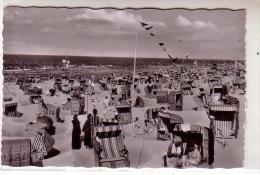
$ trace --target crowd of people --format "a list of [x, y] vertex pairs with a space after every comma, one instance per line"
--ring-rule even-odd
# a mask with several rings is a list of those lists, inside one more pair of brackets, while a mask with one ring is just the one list
[[[99, 126], [99, 119], [97, 109], [93, 109], [93, 114], [89, 114], [88, 113], [87, 118], [81, 130], [80, 121], [78, 120], [78, 116], [79, 115], [75, 114], [72, 121], [73, 126], [72, 133], [72, 149], [81, 149], [82, 140], [83, 142], [84, 140], [84, 144], [87, 150], [93, 148], [93, 138], [92, 140], [93, 133], [93, 128]], [[81, 136], [82, 131], [84, 133], [83, 138]]]

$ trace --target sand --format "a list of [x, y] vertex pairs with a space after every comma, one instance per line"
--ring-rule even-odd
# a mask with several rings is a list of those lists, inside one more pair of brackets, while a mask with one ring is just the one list
[[[71, 146], [72, 120], [72, 116], [65, 111], [61, 111], [66, 122], [62, 123], [55, 122], [56, 130], [56, 134], [53, 136], [55, 140], [54, 148], [60, 151], [60, 154], [54, 157], [43, 160], [43, 166], [62, 166], [85, 167], [91, 167], [95, 166], [93, 149], [90, 150], [85, 148], [83, 144], [80, 150], [72, 150]], [[167, 150], [170, 141], [161, 141], [156, 139], [156, 132], [149, 134], [140, 133], [142, 134], [135, 137], [131, 137], [131, 125], [124, 125], [123, 128], [126, 134], [125, 143], [129, 153], [129, 158], [131, 163], [131, 167], [136, 168], [143, 168], [145, 167], [158, 168], [162, 167], [162, 156]], [[243, 164], [243, 157], [244, 153], [243, 149], [244, 141], [244, 127], [245, 119], [244, 104], [245, 100], [244, 95], [239, 95], [238, 91], [233, 95], [240, 100], [240, 110], [239, 115], [240, 127], [237, 139], [224, 140], [228, 145], [224, 147], [215, 141], [215, 161], [212, 167], [219, 168], [232, 168], [241, 167]], [[9, 89], [3, 93], [6, 94], [10, 94], [10, 90], [14, 94], [13, 97], [18, 103], [18, 111], [24, 114], [21, 118], [3, 117], [3, 127], [2, 125], [3, 136], [26, 136], [25, 131], [25, 124], [35, 120], [35, 116], [38, 111], [38, 104], [30, 104], [29, 100], [29, 96], [24, 94], [24, 92], [20, 90], [18, 86], [13, 83], [7, 83], [3, 86]], [[183, 104], [184, 108], [183, 110], [174, 112], [183, 118], [185, 123], [197, 124], [203, 126], [209, 126], [209, 119], [207, 116], [206, 111], [202, 110], [194, 111], [192, 108], [196, 105], [193, 100], [193, 96], [185, 96]], [[92, 96], [85, 96], [86, 101], [85, 111], [92, 113], [94, 106], [98, 109], [100, 117], [104, 117], [103, 111], [104, 107], [103, 98], [109, 94], [109, 91], [101, 91], [96, 83], [95, 89], [100, 92]], [[43, 83], [36, 84], [42, 87], [44, 94], [43, 93], [44, 102], [59, 106], [66, 101], [67, 95], [59, 93], [59, 96], [50, 97], [46, 96], [45, 92], [51, 88], [54, 82], [50, 80]], [[144, 127], [143, 119], [144, 115], [144, 110], [141, 108], [133, 108], [132, 111], [133, 118], [139, 117], [141, 126]], [[156, 106], [156, 101], [143, 97], [146, 107]], [[82, 127], [86, 119], [87, 114], [78, 116]], [[143, 96], [142, 92], [140, 95]]]

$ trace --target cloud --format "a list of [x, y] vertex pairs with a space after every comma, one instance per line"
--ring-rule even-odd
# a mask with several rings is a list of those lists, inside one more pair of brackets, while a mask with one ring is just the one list
[[207, 21], [198, 20], [192, 21], [181, 15], [178, 15], [176, 18], [175, 24], [178, 26], [183, 27], [187, 27], [193, 29], [197, 29], [195, 30], [207, 28], [215, 29], [217, 28], [216, 25], [211, 22]]
[[44, 27], [40, 30], [45, 33], [52, 31], [51, 30], [51, 28], [49, 27]]
[[123, 26], [134, 26], [136, 25], [138, 21], [143, 21], [147, 22], [152, 25], [166, 26], [165, 25], [165, 23], [158, 21], [146, 21], [141, 17], [143, 16], [133, 14], [124, 10], [111, 10], [105, 9], [95, 10], [87, 9], [82, 13], [72, 17], [68, 17], [67, 16], [66, 21], [77, 20], [97, 20], [110, 22], [120, 27]]
[[33, 23], [32, 19], [24, 13], [21, 12], [20, 9], [17, 9], [15, 10], [11, 8], [7, 8], [5, 9], [3, 14], [4, 14], [3, 18], [4, 22], [7, 22], [19, 24], [29, 24]]

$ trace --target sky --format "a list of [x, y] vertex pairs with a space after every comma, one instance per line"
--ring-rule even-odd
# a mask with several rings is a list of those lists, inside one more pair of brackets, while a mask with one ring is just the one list
[[[5, 54], [60, 55], [90, 56], [125, 57], [134, 57], [136, 47], [136, 53], [137, 57], [159, 58], [167, 58], [167, 53], [174, 57], [183, 57], [188, 54], [189, 58], [198, 59], [238, 59], [240, 60], [245, 58], [245, 45], [244, 41], [245, 33], [245, 10], [238, 11], [224, 10], [196, 10], [194, 11], [182, 9], [161, 10], [155, 9], [128, 9], [124, 10], [108, 9], [99, 9], [95, 10], [86, 8], [76, 8], [72, 9], [62, 8], [38, 8], [34, 7], [28, 8], [8, 7], [4, 9], [3, 50]], [[154, 27], [147, 31], [141, 26], [139, 22], [144, 22]], [[164, 52], [158, 43], [163, 42], [167, 52]], [[154, 33], [156, 37], [152, 37], [149, 32]]]

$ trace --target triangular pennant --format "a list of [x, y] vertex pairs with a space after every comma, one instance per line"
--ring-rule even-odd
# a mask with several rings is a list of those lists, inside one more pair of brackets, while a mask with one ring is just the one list
[[163, 43], [159, 43], [159, 46], [163, 46], [165, 44]]
[[173, 58], [172, 56], [168, 54], [168, 56], [173, 62], [177, 62], [175, 61], [179, 58], [177, 57]]
[[140, 23], [142, 27], [144, 27], [148, 25], [147, 23], [141, 22]]
[[152, 26], [144, 28], [147, 30], [149, 30], [153, 28], [153, 26]]
[[177, 61], [178, 57], [177, 57], [173, 59], [173, 62]]

